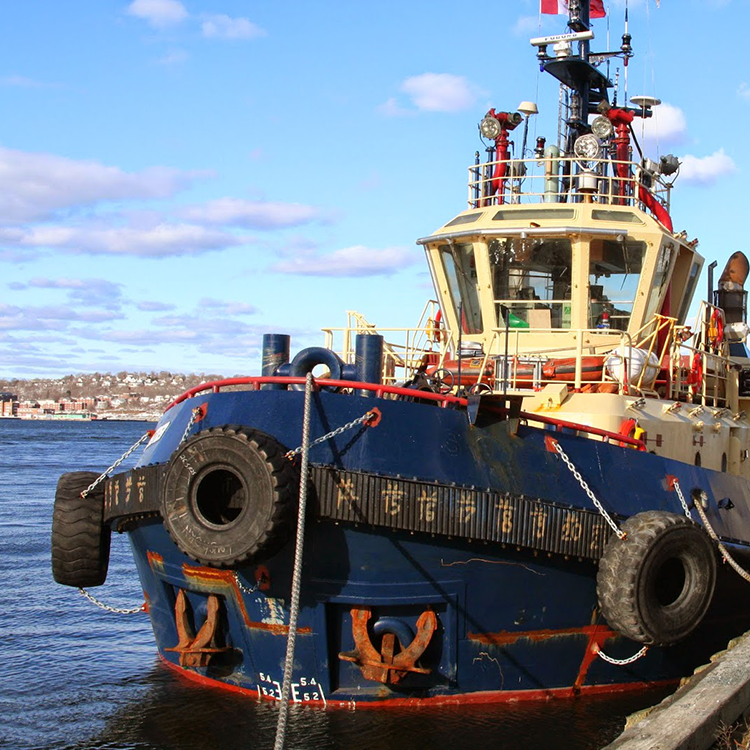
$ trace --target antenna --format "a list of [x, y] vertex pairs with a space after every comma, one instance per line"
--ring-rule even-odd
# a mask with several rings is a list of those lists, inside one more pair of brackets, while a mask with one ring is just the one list
[[629, 57], [628, 53], [631, 51], [630, 42], [632, 38], [629, 31], [628, 0], [625, 1], [625, 30], [623, 36], [622, 50], [625, 54], [624, 59], [624, 95], [623, 99], [626, 103], [628, 100], [628, 67]]

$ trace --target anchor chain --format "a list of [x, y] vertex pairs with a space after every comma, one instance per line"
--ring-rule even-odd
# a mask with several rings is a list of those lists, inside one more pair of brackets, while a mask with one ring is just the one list
[[194, 407], [191, 412], [191, 416], [181, 439], [178, 445], [180, 445], [187, 440], [189, 434], [191, 430], [201, 413], [201, 407]]
[[[379, 416], [379, 411], [375, 409], [368, 411], [364, 414], [356, 419], [314, 440], [309, 445], [309, 449], [317, 445], [341, 434], [361, 424], [369, 422], [375, 419]], [[302, 452], [304, 447], [300, 446], [292, 450], [288, 451], [284, 456], [290, 460]]]
[[250, 594], [254, 593], [258, 590], [260, 585], [260, 581], [256, 582], [256, 586], [249, 587], [245, 586], [240, 579], [237, 573], [235, 571], [234, 578], [237, 586], [244, 594]]
[[693, 520], [691, 515], [689, 506], [688, 506], [681, 489], [677, 480], [675, 479], [673, 482], [673, 486], [677, 494], [685, 514], [690, 520]]
[[146, 611], [145, 603], [136, 608], [119, 608], [108, 605], [99, 600], [83, 588], [79, 587], [78, 590], [81, 595], [98, 607], [104, 610], [112, 613], [125, 615], [134, 614]]
[[550, 442], [587, 495], [591, 500], [599, 512], [621, 541], [626, 537], [626, 533], [621, 530], [600, 502], [595, 496], [572, 462], [557, 441], [551, 440]]
[[127, 458], [148, 438], [154, 435], [154, 430], [149, 430], [118, 459], [85, 489], [81, 493], [81, 497], [85, 498], [90, 493]]
[[630, 657], [623, 659], [616, 659], [605, 654], [601, 649], [597, 649], [596, 654], [605, 661], [613, 665], [622, 666], [630, 664], [636, 661], [647, 653], [649, 646], [643, 646], [637, 653]]

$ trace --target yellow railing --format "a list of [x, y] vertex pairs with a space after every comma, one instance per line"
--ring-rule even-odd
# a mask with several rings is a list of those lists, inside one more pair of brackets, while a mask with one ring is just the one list
[[722, 407], [727, 405], [728, 344], [711, 337], [711, 321], [724, 314], [721, 310], [705, 303], [701, 304], [695, 333], [685, 326], [679, 326], [675, 318], [657, 315], [632, 335], [623, 331], [595, 329], [534, 329], [534, 334], [545, 335], [545, 344], [537, 348], [528, 348], [528, 330], [507, 329], [495, 329], [475, 355], [462, 357], [461, 383], [458, 382], [456, 367], [457, 337], [436, 321], [439, 307], [435, 301], [428, 301], [415, 328], [378, 328], [357, 312], [349, 311], [346, 327], [324, 329], [326, 347], [336, 352], [344, 362], [355, 363], [355, 335], [379, 334], [384, 337], [383, 384], [391, 385], [408, 381], [418, 373], [444, 372], [443, 385], [452, 390], [476, 384], [485, 391], [526, 393], [543, 388], [548, 383], [564, 383], [576, 390], [640, 395]]
[[728, 405], [729, 350], [728, 343], [721, 334], [725, 321], [723, 310], [702, 300], [697, 316], [694, 333], [689, 327], [675, 327], [671, 351], [671, 371], [672, 377], [669, 397], [677, 400], [690, 402], [706, 406], [723, 407]]
[[408, 380], [425, 367], [442, 367], [451, 350], [455, 348], [452, 334], [438, 322], [438, 302], [431, 300], [425, 304], [416, 327], [379, 327], [369, 322], [359, 312], [347, 311], [347, 323], [345, 327], [323, 329], [326, 347], [335, 351], [345, 363], [355, 363], [355, 336], [363, 334], [376, 334], [384, 336], [384, 350], [383, 383], [390, 385]]

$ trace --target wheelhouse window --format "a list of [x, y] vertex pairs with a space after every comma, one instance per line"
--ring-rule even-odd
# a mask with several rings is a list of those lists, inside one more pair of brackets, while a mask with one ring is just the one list
[[645, 316], [645, 320], [649, 320], [659, 311], [657, 307], [663, 295], [670, 276], [669, 271], [671, 267], [674, 253], [674, 244], [670, 242], [665, 242], [660, 249], [655, 271], [655, 275], [649, 295]]
[[477, 273], [474, 247], [472, 243], [443, 244], [439, 248], [442, 263], [448, 283], [452, 303], [457, 315], [460, 303], [461, 309], [462, 331], [466, 334], [475, 334], [482, 333], [483, 327], [477, 281]]
[[608, 327], [618, 330], [627, 330], [635, 300], [646, 247], [644, 242], [629, 240], [624, 241], [595, 239], [590, 242], [589, 267], [589, 324], [591, 328]]
[[503, 308], [508, 311], [508, 327], [523, 329], [556, 329], [571, 328], [571, 269], [572, 253], [570, 240], [561, 238], [525, 237], [509, 237], [490, 240], [488, 247], [492, 270], [494, 301], [497, 314], [497, 326], [503, 328], [506, 324]]

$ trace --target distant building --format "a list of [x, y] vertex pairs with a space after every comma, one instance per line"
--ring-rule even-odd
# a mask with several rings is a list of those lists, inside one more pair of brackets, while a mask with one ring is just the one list
[[17, 416], [18, 406], [18, 399], [16, 395], [9, 393], [0, 393], [0, 417], [12, 417]]

